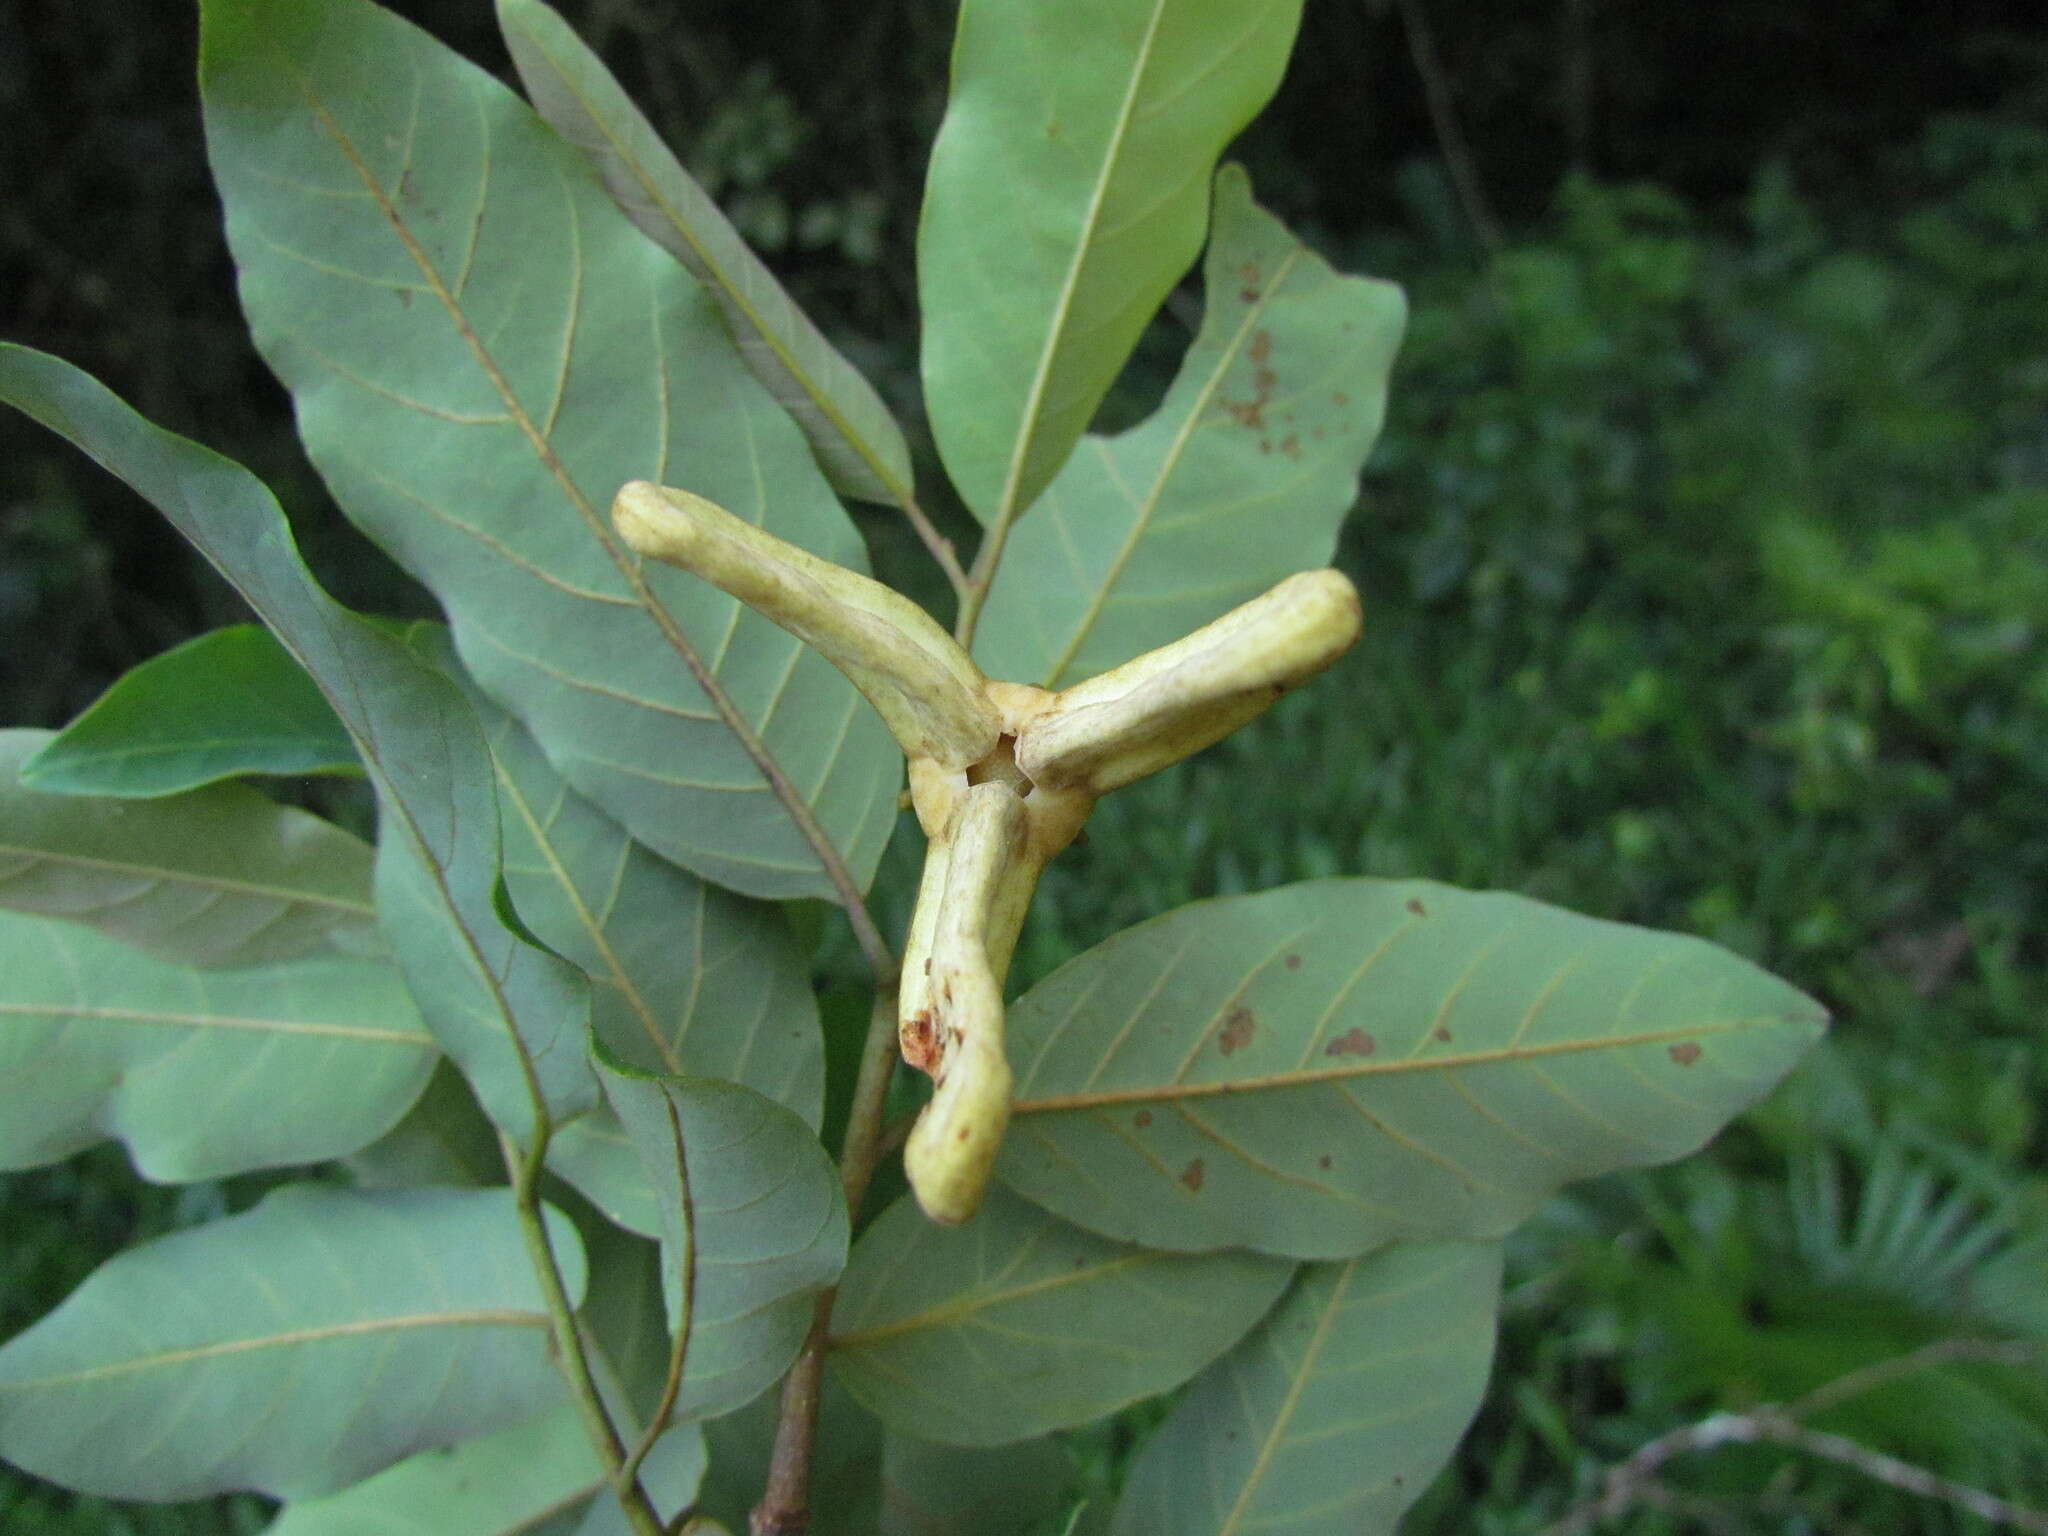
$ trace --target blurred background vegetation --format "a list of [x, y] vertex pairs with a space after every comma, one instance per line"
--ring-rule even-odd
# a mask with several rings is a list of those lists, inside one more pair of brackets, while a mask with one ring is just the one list
[[[1829, 1003], [1835, 1036], [1776, 1097], [1694, 1161], [1580, 1189], [1517, 1238], [1495, 1390], [1461, 1456], [1409, 1522], [1414, 1533], [1540, 1533], [1600, 1494], [1605, 1470], [1671, 1430], [1848, 1382], [1806, 1407], [1809, 1427], [2024, 1504], [2048, 1507], [2048, 1189], [2043, 1177], [2048, 891], [2048, 21], [1984, 1], [1847, 0], [1831, 7], [1314, 0], [1283, 96], [1240, 146], [1264, 198], [1341, 265], [1402, 281], [1415, 313], [1387, 424], [1340, 558], [1368, 595], [1368, 638], [1336, 671], [1206, 757], [1112, 800], [1047, 882], [1018, 969], [1024, 982], [1125, 924], [1192, 897], [1335, 873], [1406, 874], [1519, 890], [1601, 916], [1698, 932], [1750, 955]], [[57, 8], [0, 0], [0, 333], [80, 362], [163, 422], [243, 460], [279, 490], [328, 584], [357, 605], [418, 614], [425, 601], [340, 522], [292, 439], [288, 403], [244, 339], [199, 137], [190, 8], [138, 2]], [[912, 240], [925, 149], [942, 106], [951, 3], [577, 0], [564, 4], [800, 296], [917, 430]], [[129, 665], [239, 613], [233, 596], [128, 494], [10, 414], [0, 420], [0, 720], [59, 725]], [[1611, 1532], [1967, 1533], [1999, 1527], [1806, 1450], [1750, 1445], [1680, 1454], [1647, 1473]], [[110, 1149], [0, 1183], [0, 1337], [18, 1330], [121, 1245], [247, 1203], [254, 1185], [146, 1189]], [[252, 1532], [266, 1516], [253, 1499], [156, 1510], [72, 1498], [0, 1470], [0, 1528], [10, 1533]], [[1192, 287], [1170, 305], [1106, 415], [1129, 421], [1162, 389], [1200, 305]], [[417, 0], [395, 6], [493, 70], [505, 67], [485, 0]], [[920, 594], [938, 595], [901, 527], [862, 510], [880, 567]], [[1075, 1444], [1083, 1481], [1110, 1487], [1132, 1424]], [[819, 984], [836, 998], [856, 967], [828, 943]]]

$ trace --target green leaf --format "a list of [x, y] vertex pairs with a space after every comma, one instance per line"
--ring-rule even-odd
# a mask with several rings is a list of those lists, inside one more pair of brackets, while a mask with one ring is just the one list
[[[824, 1072], [822, 1038], [806, 960], [781, 909], [718, 889], [653, 854], [565, 782], [518, 721], [471, 687], [467, 690], [491, 745], [505, 829], [504, 877], [518, 911], [539, 938], [593, 978], [592, 1026], [614, 1055], [641, 1071], [724, 1079], [740, 1083], [787, 1107], [815, 1128], [821, 1111]], [[467, 682], [439, 626], [418, 626], [410, 637], [411, 647], [462, 684]]]
[[1038, 1438], [995, 1447], [942, 1446], [893, 1432], [886, 1437], [882, 1461], [881, 1536], [1027, 1536], [1061, 1509], [1074, 1470], [1072, 1460], [1054, 1439]]
[[779, 1377], [793, 1359], [807, 1332], [815, 1294], [837, 1278], [846, 1260], [848, 1221], [837, 1175], [811, 1128], [786, 1109], [736, 1084], [704, 1079], [653, 1077], [626, 1069], [600, 1046], [597, 1052], [606, 1092], [659, 1199], [665, 1305], [671, 1330], [685, 1335], [685, 1371], [676, 1411], [679, 1418], [711, 1417], [740, 1407]]
[[265, 1536], [501, 1536], [510, 1529], [524, 1536], [569, 1536], [586, 1505], [603, 1485], [598, 1459], [573, 1409], [558, 1409], [487, 1436], [421, 1453], [341, 1492], [285, 1506]]
[[931, 1224], [908, 1199], [897, 1201], [863, 1233], [849, 1262], [834, 1315], [833, 1360], [850, 1391], [895, 1431], [948, 1444], [993, 1446], [1080, 1424], [1178, 1385], [1230, 1346], [1271, 1306], [1293, 1272], [1292, 1264], [1242, 1252], [1189, 1256], [1132, 1248], [1074, 1228], [996, 1188], [974, 1221], [952, 1228]]
[[848, 497], [905, 505], [913, 499], [911, 459], [904, 435], [875, 391], [797, 306], [707, 193], [688, 173], [604, 65], [554, 10], [536, 0], [497, 0], [501, 30], [533, 106], [555, 131], [587, 154], [614, 198], [635, 225], [682, 262], [710, 291], [748, 368], [800, 427], [833, 487]]
[[[423, 1452], [341, 1492], [287, 1505], [264, 1536], [547, 1536], [628, 1530], [585, 1426], [575, 1408], [566, 1406], [496, 1433]], [[680, 1511], [693, 1497], [705, 1464], [702, 1432], [696, 1426], [680, 1426], [664, 1435], [642, 1465], [641, 1479], [665, 1519]]]
[[575, 967], [533, 944], [501, 899], [499, 824], [490, 754], [468, 705], [450, 682], [409, 653], [400, 639], [329, 598], [306, 569], [275, 498], [244, 468], [146, 421], [86, 374], [47, 354], [0, 344], [0, 397], [66, 437], [148, 499], [224, 574], [318, 684], [356, 743], [378, 793], [382, 826], [374, 879], [378, 913], [428, 1027], [469, 1077], [492, 1120], [524, 1139], [542, 1111], [565, 1118], [597, 1102], [596, 1082], [585, 1055], [588, 986]]
[[831, 863], [849, 884], [865, 884], [892, 829], [901, 762], [886, 731], [840, 672], [792, 637], [687, 573], [638, 562], [612, 532], [607, 507], [626, 480], [673, 481], [840, 565], [864, 566], [862, 546], [795, 426], [746, 370], [705, 290], [615, 208], [589, 164], [497, 81], [367, 0], [207, 0], [203, 7], [202, 80], [208, 143], [253, 336], [294, 396], [307, 450], [349, 516], [442, 599], [465, 665], [534, 732], [564, 776], [653, 849], [709, 878], [761, 897], [835, 896]]
[[439, 1185], [454, 1187], [481, 1187], [505, 1183], [506, 1169], [497, 1135], [459, 1071], [443, 1057], [409, 1110], [389, 1132], [345, 1158], [345, 1167], [357, 1187], [374, 1190]]
[[[22, 770], [53, 739], [47, 731], [0, 730], [0, 907], [68, 919], [165, 959], [217, 966], [260, 964], [333, 947], [358, 952], [380, 948], [370, 890], [373, 850], [360, 839], [306, 812], [279, 805], [244, 785], [217, 785], [148, 803], [45, 793], [23, 786]], [[7, 357], [0, 353], [0, 399], [8, 392]]]
[[0, 1005], [0, 1169], [52, 1163], [110, 1136], [124, 1142], [142, 1174], [161, 1183], [209, 1179], [254, 1169], [317, 1162], [354, 1152], [390, 1129], [425, 1086], [439, 1053], [389, 962], [326, 954], [227, 972], [163, 962], [75, 926], [39, 918], [0, 913], [0, 974], [8, 979]]
[[21, 769], [24, 785], [51, 793], [146, 797], [170, 794], [244, 774], [289, 775], [361, 772], [352, 742], [311, 679], [264, 628], [239, 624], [199, 636], [130, 670]]
[[[303, 1499], [353, 1483], [412, 1453], [515, 1423], [562, 1392], [548, 1350], [548, 1321], [508, 1192], [426, 1190], [382, 1195], [298, 1185], [273, 1192], [254, 1211], [143, 1244], [101, 1266], [55, 1311], [0, 1349], [0, 1454], [28, 1471], [83, 1491], [116, 1498], [187, 1499], [239, 1488]], [[570, 1223], [549, 1211], [551, 1238], [571, 1294], [580, 1297], [584, 1281], [582, 1250]]]
[[1305, 1266], [1292, 1292], [1244, 1341], [1195, 1380], [1131, 1465], [1113, 1527], [1116, 1536], [1229, 1536], [1255, 1530], [1283, 1529], [1309, 1536], [1393, 1536], [1400, 1518], [1451, 1456], [1483, 1397], [1493, 1349], [1501, 1260], [1497, 1241], [1394, 1246], [1361, 1259]]
[[1615, 1169], [1665, 1162], [1697, 1148], [1790, 1069], [1826, 1025], [1820, 1005], [1736, 956], [1696, 939], [1586, 918], [1513, 895], [1470, 893], [1429, 881], [1325, 880], [1195, 904], [1126, 931], [1072, 962], [1021, 999], [1008, 1019], [1018, 1098], [998, 1174], [1017, 1190], [1070, 1220], [1121, 1239], [1181, 1250], [1237, 1245], [1304, 1258], [1345, 1258], [1402, 1238], [1500, 1236], [1566, 1182]]
[[1164, 403], [1145, 423], [1116, 437], [1088, 436], [1013, 535], [982, 620], [977, 650], [991, 673], [1057, 688], [1177, 639], [1295, 572], [1329, 564], [1339, 526], [1357, 498], [1357, 476], [1385, 417], [1387, 382], [1405, 319], [1405, 300], [1393, 284], [1337, 274], [1254, 202], [1243, 170], [1227, 165], [1216, 176], [1213, 231], [1205, 266], [1206, 306], [1201, 328]]
[[965, 501], [983, 521], [1000, 531], [1035, 499], [1064, 463], [1154, 311], [1196, 257], [1207, 230], [1210, 173], [1223, 146], [1256, 114], [1278, 84], [1300, 18], [1298, 0], [965, 0], [955, 44], [949, 105], [933, 150], [918, 245], [924, 394], [938, 448]]

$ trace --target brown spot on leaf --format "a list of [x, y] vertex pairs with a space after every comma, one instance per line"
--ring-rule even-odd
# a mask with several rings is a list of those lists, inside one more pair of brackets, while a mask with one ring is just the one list
[[1702, 1053], [1702, 1047], [1697, 1042], [1685, 1041], [1671, 1045], [1668, 1052], [1672, 1060], [1680, 1066], [1689, 1066], [1699, 1059]]
[[1248, 354], [1255, 364], [1263, 367], [1269, 362], [1272, 351], [1272, 339], [1270, 331], [1265, 328], [1255, 331], [1248, 345]]
[[1219, 1049], [1223, 1055], [1228, 1056], [1251, 1043], [1256, 1033], [1256, 1020], [1250, 1009], [1240, 1006], [1230, 1014], [1219, 1035]]
[[1448, 1029], [1440, 1025], [1432, 1029], [1432, 1035], [1436, 1040], [1447, 1043], [1452, 1040], [1452, 1036]]
[[1254, 261], [1245, 261], [1240, 268], [1240, 276], [1246, 284], [1257, 284], [1262, 280], [1262, 274], [1259, 265]]
[[1376, 1050], [1376, 1041], [1372, 1035], [1360, 1028], [1354, 1027], [1344, 1034], [1331, 1040], [1325, 1048], [1324, 1055], [1331, 1057], [1354, 1056], [1369, 1056]]
[[1263, 454], [1270, 454], [1272, 451], [1272, 445], [1270, 440], [1262, 437], [1259, 444], [1259, 451]]
[[1340, 407], [1348, 406], [1349, 402], [1349, 395], [1342, 391], [1338, 391], [1332, 394], [1333, 403]]
[[1297, 434], [1290, 433], [1281, 441], [1280, 450], [1284, 456], [1298, 460], [1300, 453], [1300, 446]]
[[1319, 1168], [1326, 1170], [1331, 1169], [1333, 1160], [1330, 1154], [1325, 1154], [1319, 1157], [1318, 1162]]
[[1198, 1192], [1202, 1187], [1205, 1176], [1204, 1160], [1199, 1157], [1191, 1161], [1179, 1177], [1178, 1182], [1192, 1192]]
[[1148, 1128], [1152, 1123], [1153, 1117], [1150, 1111], [1141, 1109], [1134, 1116], [1133, 1124], [1139, 1129]]
[[1284, 958], [1284, 964], [1287, 969], [1298, 969], [1302, 963], [1302, 958], [1299, 954], [1289, 953]]
[[1247, 305], [1255, 304], [1261, 298], [1261, 290], [1251, 286], [1247, 286], [1240, 289], [1239, 297], [1241, 302]]
[[1423, 903], [1419, 899], [1411, 898], [1405, 904], [1407, 912], [1419, 917], [1427, 917], [1427, 911]]

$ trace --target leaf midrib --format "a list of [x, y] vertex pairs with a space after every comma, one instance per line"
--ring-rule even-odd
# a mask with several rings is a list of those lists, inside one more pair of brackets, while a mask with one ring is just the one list
[[1080, 1269], [1063, 1271], [1001, 1291], [971, 1293], [925, 1311], [872, 1327], [832, 1336], [827, 1348], [837, 1350], [859, 1347], [920, 1330], [954, 1325], [976, 1314], [1036, 1294], [1073, 1284], [1104, 1278], [1126, 1269], [1170, 1257], [1162, 1252], [1147, 1252], [1121, 1255], [1104, 1263]]
[[304, 1328], [283, 1333], [223, 1341], [119, 1361], [59, 1375], [11, 1381], [0, 1380], [0, 1392], [15, 1392], [86, 1383], [153, 1369], [170, 1369], [204, 1360], [276, 1348], [285, 1348], [342, 1338], [433, 1327], [462, 1326], [507, 1326], [550, 1327], [551, 1321], [545, 1313], [507, 1308], [404, 1315]]
[[1019, 513], [1016, 504], [1024, 467], [1038, 438], [1038, 421], [1054, 363], [1067, 337], [1068, 318], [1093, 246], [1105, 202], [1130, 133], [1141, 88], [1149, 68], [1168, 0], [1154, 0], [1112, 133], [1104, 149], [1101, 167], [1037, 362], [1027, 395], [997, 509], [996, 526], [989, 536], [1000, 551], [1009, 526]]
[[1824, 1019], [1799, 1015], [1770, 1014], [1620, 1035], [1446, 1054], [1432, 1057], [1350, 1063], [1305, 1071], [1196, 1083], [1173, 1083], [1017, 1100], [1012, 1107], [1012, 1116], [1096, 1109], [1104, 1107], [1280, 1090], [1365, 1077], [1427, 1071], [1445, 1071], [1595, 1051], [1691, 1040], [1774, 1026], [1821, 1026]]
[[[232, 894], [278, 900], [293, 905], [324, 908], [368, 919], [375, 917], [373, 905], [321, 892], [276, 887], [255, 882], [100, 857], [57, 852], [11, 844], [0, 844], [0, 857], [13, 856], [37, 863], [94, 870], [176, 886], [190, 886]], [[0, 875], [0, 890], [20, 872]]]
[[292, 66], [301, 94], [322, 128], [351, 167], [456, 328], [459, 337], [547, 473], [617, 569], [642, 608], [683, 663], [781, 803], [849, 912], [864, 908], [860, 890], [836, 848], [781, 769], [665, 607], [656, 600], [635, 559], [629, 559], [606, 528], [515, 391], [392, 198], [304, 72]]

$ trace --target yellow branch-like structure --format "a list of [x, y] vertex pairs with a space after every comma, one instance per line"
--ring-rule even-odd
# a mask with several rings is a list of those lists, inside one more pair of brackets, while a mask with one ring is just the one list
[[905, 1172], [924, 1211], [937, 1222], [962, 1223], [978, 1210], [1008, 1123], [1012, 1075], [1004, 1051], [1004, 980], [1039, 875], [1079, 832], [1098, 796], [1194, 754], [1256, 716], [1291, 688], [1329, 665], [1355, 641], [1362, 621], [1358, 596], [1348, 579], [1333, 569], [1301, 573], [1176, 642], [1058, 693], [985, 678], [969, 655], [924, 611], [891, 589], [782, 541], [690, 492], [634, 481], [619, 493], [612, 516], [621, 536], [638, 554], [692, 571], [797, 636], [838, 667], [873, 704], [907, 755], [912, 805], [929, 845], [904, 959], [897, 1024], [904, 1060], [932, 1075], [936, 1088], [905, 1146]]

